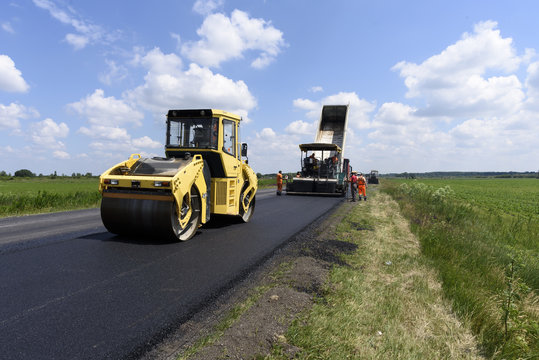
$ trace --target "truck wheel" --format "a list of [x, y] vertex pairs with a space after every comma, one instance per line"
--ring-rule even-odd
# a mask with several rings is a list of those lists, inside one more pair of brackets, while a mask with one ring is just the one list
[[[185, 195], [180, 208], [181, 214], [178, 216], [175, 204], [173, 204], [174, 210], [171, 215], [172, 217], [171, 221], [174, 233], [179, 241], [186, 241], [193, 237], [199, 227], [201, 219], [201, 210], [200, 197], [195, 187], [193, 186], [189, 195]], [[186, 225], [182, 230], [179, 219], [188, 215], [189, 210], [191, 211], [190, 218]]]

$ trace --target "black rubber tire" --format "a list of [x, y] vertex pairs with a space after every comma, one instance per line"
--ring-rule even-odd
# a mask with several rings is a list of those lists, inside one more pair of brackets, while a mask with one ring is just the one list
[[191, 202], [190, 206], [192, 210], [190, 219], [185, 228], [181, 229], [178, 218], [176, 210], [176, 205], [171, 215], [171, 223], [173, 232], [175, 237], [180, 241], [186, 241], [192, 238], [196, 233], [199, 227], [201, 220], [201, 208], [200, 197], [194, 185], [191, 189]]
[[250, 221], [252, 217], [255, 210], [256, 200], [256, 194], [251, 201], [251, 202], [246, 212], [245, 210], [244, 212], [243, 207], [240, 203], [240, 217], [244, 223], [246, 223]]

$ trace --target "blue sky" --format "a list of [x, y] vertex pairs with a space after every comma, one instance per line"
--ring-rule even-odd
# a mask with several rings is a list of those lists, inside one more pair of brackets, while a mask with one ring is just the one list
[[539, 55], [538, 4], [534, 1], [454, 1], [252, 0], [130, 1], [8, 0], [0, 3], [0, 169], [11, 173], [24, 167], [36, 173], [100, 173], [135, 152], [152, 157], [164, 155], [165, 115], [170, 108], [218, 108], [243, 115], [241, 141], [249, 143], [249, 161], [256, 172], [297, 171], [300, 164], [298, 144], [313, 141], [316, 124], [323, 104], [351, 104], [345, 152], [354, 168], [362, 171], [399, 172], [454, 171], [536, 171], [539, 165]]

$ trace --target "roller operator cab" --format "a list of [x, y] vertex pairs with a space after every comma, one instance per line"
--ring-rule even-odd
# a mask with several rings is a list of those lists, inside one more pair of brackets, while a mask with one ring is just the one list
[[183, 241], [190, 239], [201, 225], [210, 220], [211, 214], [238, 216], [245, 222], [249, 221], [253, 214], [258, 183], [256, 175], [249, 165], [247, 159], [247, 144], [240, 144], [239, 137], [241, 117], [224, 111], [208, 109], [196, 110], [170, 110], [167, 115], [167, 127], [165, 153], [165, 158], [143, 158], [138, 154], [133, 154], [129, 159], [114, 166], [101, 175], [99, 189], [102, 194], [101, 215], [104, 225], [110, 232], [118, 234], [156, 234], [168, 236]]

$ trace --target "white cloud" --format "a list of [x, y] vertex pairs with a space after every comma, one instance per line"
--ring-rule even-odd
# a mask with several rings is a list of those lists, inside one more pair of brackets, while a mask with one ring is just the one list
[[365, 129], [370, 127], [369, 115], [375, 108], [375, 104], [363, 99], [360, 99], [355, 92], [341, 92], [336, 94], [330, 95], [318, 101], [315, 101], [307, 99], [297, 99], [292, 102], [294, 106], [300, 109], [307, 110], [306, 116], [311, 119], [318, 120], [320, 116], [323, 105], [349, 105], [348, 122], [349, 126], [359, 129]]
[[10, 92], [28, 92], [29, 86], [23, 78], [21, 71], [16, 68], [14, 62], [9, 56], [5, 55], [0, 55], [0, 90]]
[[111, 60], [105, 60], [108, 67], [108, 71], [100, 74], [98, 78], [103, 83], [110, 86], [113, 82], [117, 82], [121, 81], [127, 77], [128, 71], [126, 67], [122, 65], [117, 65], [115, 61]]
[[181, 49], [181, 38], [180, 34], [172, 33], [171, 31], [170, 35], [172, 39], [173, 38], [176, 42], [176, 48], [179, 52]]
[[147, 136], [133, 139], [126, 129], [120, 125], [140, 126], [145, 115], [129, 105], [124, 101], [112, 97], [105, 97], [103, 90], [97, 88], [94, 93], [79, 101], [68, 105], [68, 109], [74, 111], [88, 120], [90, 127], [83, 126], [77, 131], [95, 140], [90, 143], [90, 147], [99, 153], [103, 153], [113, 151], [118, 151], [126, 153], [135, 152], [143, 152], [144, 149], [152, 149], [162, 147], [161, 143], [153, 140]]
[[223, 14], [219, 13], [208, 15], [197, 33], [202, 39], [196, 42], [191, 41], [183, 44], [181, 53], [189, 59], [204, 66], [217, 67], [224, 61], [242, 58], [246, 52], [253, 51], [261, 54], [250, 65], [255, 68], [263, 68], [272, 62], [285, 45], [282, 32], [271, 25], [271, 22], [261, 19], [249, 18], [248, 14], [239, 10], [234, 10], [229, 18]]
[[16, 33], [15, 32], [10, 22], [3, 22], [1, 25], [2, 29], [7, 32], [12, 34]]
[[260, 132], [256, 132], [254, 136], [246, 138], [249, 145], [248, 155], [250, 164], [257, 172], [266, 173], [275, 173], [280, 170], [287, 172], [292, 171], [297, 171], [297, 166], [299, 166], [299, 157], [300, 151], [298, 145], [301, 141], [301, 138], [295, 135], [281, 134], [276, 132], [271, 128], [263, 128]]
[[69, 33], [69, 34], [66, 35], [65, 39], [69, 44], [73, 46], [75, 50], [79, 50], [83, 48], [88, 44], [90, 40], [87, 36], [83, 36], [83, 35]]
[[141, 121], [144, 117], [144, 115], [124, 102], [123, 100], [119, 100], [114, 97], [105, 97], [103, 89], [96, 89], [94, 93], [79, 101], [68, 105], [68, 109], [70, 109], [82, 116], [88, 119], [90, 124], [111, 127], [123, 124], [128, 124], [137, 126], [141, 125]]
[[130, 139], [130, 136], [125, 128], [116, 127], [112, 126], [101, 125], [97, 125], [93, 124], [90, 128], [84, 127], [79, 128], [79, 132], [92, 138], [114, 141], [126, 141]]
[[65, 160], [66, 159], [70, 159], [71, 157], [67, 152], [59, 150], [57, 150], [53, 152], [53, 157], [59, 159]]
[[193, 6], [193, 11], [194, 11], [202, 15], [207, 15], [213, 12], [217, 9], [222, 7], [224, 3], [224, 0], [196, 0]]
[[31, 124], [30, 128], [31, 128], [30, 136], [33, 143], [38, 146], [48, 149], [61, 149], [66, 146], [57, 138], [66, 138], [69, 133], [69, 129], [67, 124], [63, 123], [57, 124], [54, 120], [47, 118], [45, 120]]
[[318, 92], [322, 92], [323, 90], [324, 89], [320, 86], [314, 86], [310, 88], [309, 91], [314, 93]]
[[[430, 116], [474, 116], [487, 113], [494, 114], [505, 113], [515, 111], [524, 97], [521, 84], [518, 78], [510, 73], [516, 70], [529, 54], [529, 50], [523, 57], [517, 55], [511, 38], [503, 38], [497, 28], [497, 23], [492, 21], [479, 22], [475, 27], [473, 34], [465, 33], [461, 39], [440, 53], [429, 58], [420, 64], [410, 63], [403, 61], [395, 65], [392, 70], [398, 70], [408, 89], [407, 97], [425, 99], [427, 107], [419, 110], [422, 114]], [[486, 74], [493, 74], [485, 79]], [[494, 75], [497, 71], [498, 76]]]
[[83, 18], [70, 6], [65, 6], [65, 9], [60, 8], [62, 4], [51, 0], [33, 0], [34, 4], [41, 9], [47, 10], [52, 17], [64, 24], [72, 27], [76, 30], [77, 34], [70, 33], [65, 36], [66, 42], [73, 46], [75, 50], [79, 50], [85, 47], [90, 43], [108, 43], [115, 40], [119, 34], [107, 33], [101, 26], [93, 24], [89, 21]]
[[0, 103], [0, 130], [7, 129], [18, 129], [20, 126], [20, 120], [39, 116], [39, 113], [34, 109], [25, 107], [25, 106], [14, 103], [7, 106]]
[[136, 148], [154, 148], [152, 149], [158, 148], [162, 148], [163, 144], [157, 141], [152, 140], [152, 139], [147, 136], [143, 136], [143, 137], [135, 139], [134, 138], [132, 142], [133, 144]]
[[242, 81], [234, 81], [220, 74], [216, 74], [207, 68], [201, 67], [192, 63], [185, 72], [182, 68], [182, 60], [174, 54], [163, 54], [159, 48], [155, 48], [144, 55], [137, 58], [136, 63], [145, 67], [148, 71], [145, 77], [145, 83], [126, 93], [126, 97], [132, 102], [152, 111], [158, 117], [163, 117], [167, 110], [173, 108], [217, 108], [235, 113], [243, 117], [245, 121], [249, 121], [248, 112], [256, 106], [256, 100], [249, 91], [247, 85]]
[[309, 135], [313, 137], [315, 136], [317, 126], [317, 122], [310, 122], [312, 123], [301, 121], [303, 120], [298, 120], [289, 124], [285, 129], [286, 132], [291, 134], [304, 135]]

